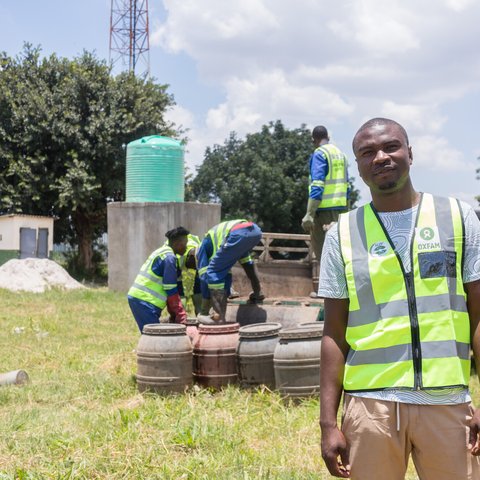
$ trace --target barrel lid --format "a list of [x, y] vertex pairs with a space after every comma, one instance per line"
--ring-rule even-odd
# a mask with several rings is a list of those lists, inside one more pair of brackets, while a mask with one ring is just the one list
[[170, 324], [148, 324], [143, 327], [143, 334], [148, 335], [171, 335], [184, 334], [186, 331], [186, 326], [181, 324]]
[[242, 338], [265, 337], [275, 335], [281, 330], [282, 326], [280, 323], [274, 322], [268, 322], [264, 323], [259, 323], [243, 326], [239, 330], [239, 334]]
[[314, 338], [318, 338], [322, 337], [323, 333], [323, 325], [304, 325], [306, 324], [281, 330], [279, 333], [279, 337], [282, 339], [291, 339]]
[[208, 325], [200, 324], [198, 328], [199, 333], [212, 334], [217, 334], [234, 333], [238, 332], [239, 328], [240, 327], [238, 323], [227, 323], [225, 324], [220, 324]]
[[312, 326], [318, 328], [318, 327], [321, 328], [321, 331], [323, 335], [324, 323], [323, 321], [314, 321], [312, 322], [308, 322], [300, 323], [298, 326], [298, 327], [303, 328], [307, 328], [310, 326]]
[[199, 325], [199, 321], [195, 318], [187, 318], [186, 323], [187, 326], [197, 326]]

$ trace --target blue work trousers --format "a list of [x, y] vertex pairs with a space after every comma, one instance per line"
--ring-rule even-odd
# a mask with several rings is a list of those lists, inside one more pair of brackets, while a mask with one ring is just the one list
[[223, 245], [219, 248], [214, 256], [210, 259], [206, 273], [201, 277], [202, 285], [202, 295], [205, 289], [205, 284], [210, 289], [224, 289], [229, 291], [231, 284], [231, 277], [230, 270], [237, 261], [248, 256], [251, 250], [260, 242], [262, 234], [261, 229], [255, 224], [231, 231], [227, 237]]
[[149, 303], [130, 296], [128, 296], [128, 302], [132, 313], [134, 317], [139, 329], [141, 334], [143, 331], [143, 327], [148, 324], [160, 323], [160, 317], [162, 310], [154, 305]]

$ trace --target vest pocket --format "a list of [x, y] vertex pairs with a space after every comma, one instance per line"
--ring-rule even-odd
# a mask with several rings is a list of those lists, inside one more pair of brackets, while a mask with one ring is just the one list
[[443, 277], [456, 278], [456, 252], [452, 251], [437, 251], [433, 252], [422, 252], [418, 254], [418, 260], [421, 279], [429, 278], [436, 278]]

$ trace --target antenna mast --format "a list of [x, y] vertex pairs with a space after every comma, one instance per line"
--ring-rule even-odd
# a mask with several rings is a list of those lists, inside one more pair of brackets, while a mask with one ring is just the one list
[[138, 76], [150, 76], [149, 39], [148, 0], [111, 0], [110, 35], [110, 42], [109, 47], [110, 57], [110, 61], [113, 67], [120, 65], [122, 69], [127, 69]]

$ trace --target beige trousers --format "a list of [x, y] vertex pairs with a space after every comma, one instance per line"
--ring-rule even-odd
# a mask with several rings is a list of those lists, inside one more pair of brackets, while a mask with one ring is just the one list
[[474, 411], [470, 404], [447, 405], [418, 405], [381, 401], [365, 398], [356, 397], [346, 394], [342, 429], [350, 449], [351, 480], [404, 480], [409, 458], [411, 455], [420, 480], [480, 480], [480, 466], [479, 457], [473, 457], [467, 448], [469, 431], [468, 424]]

